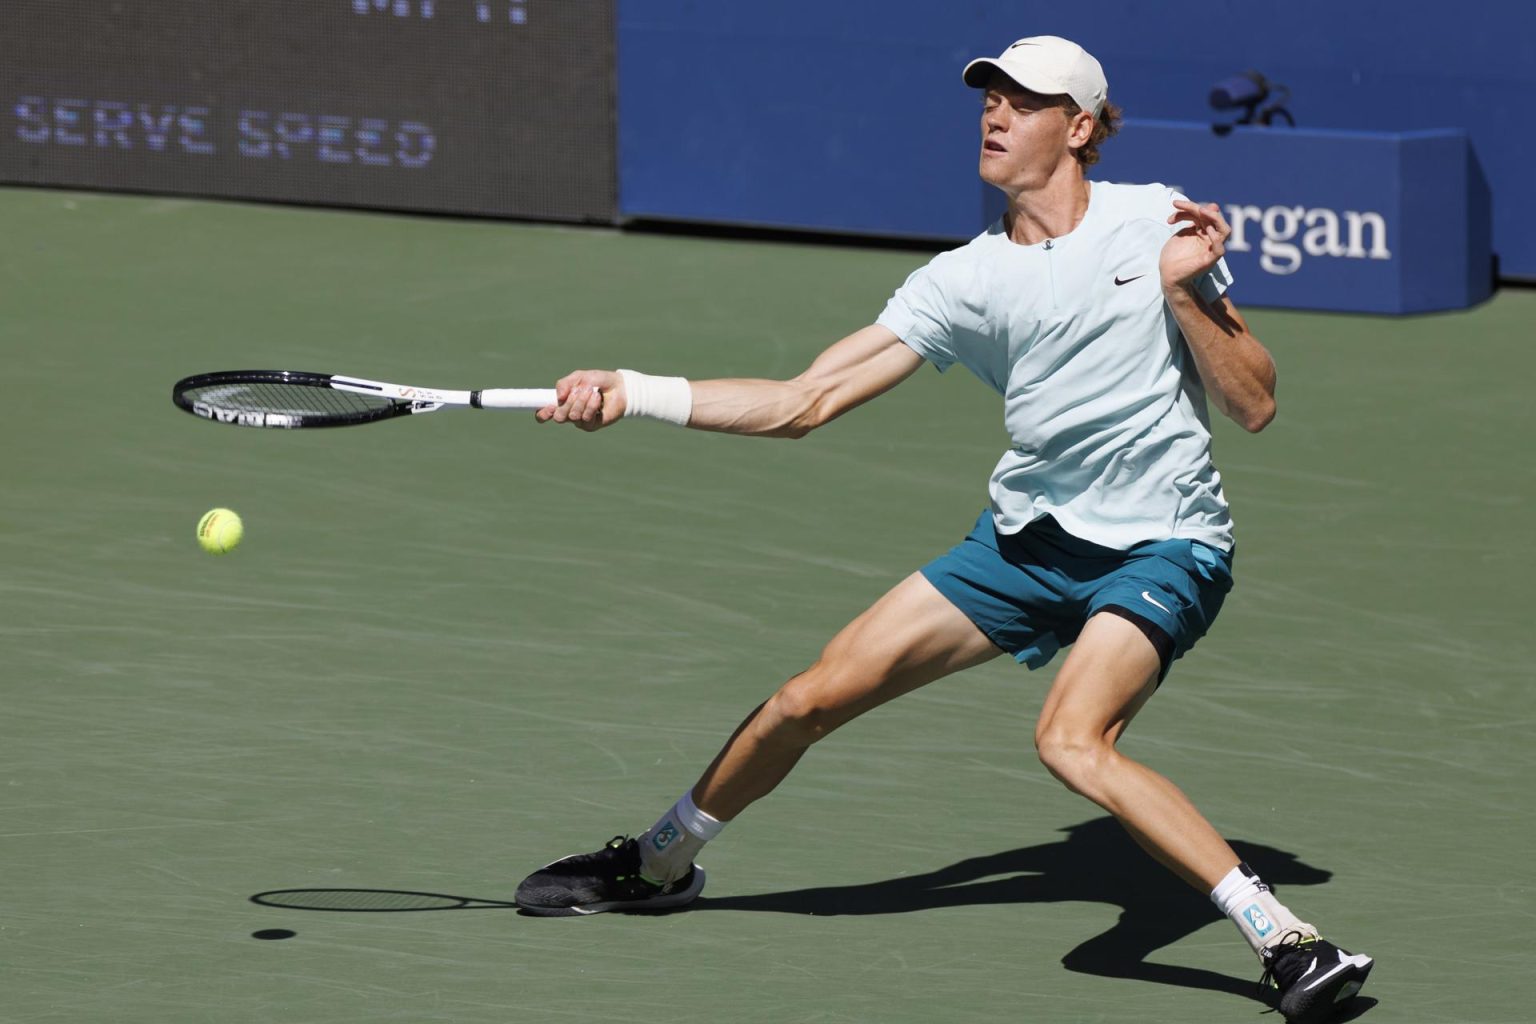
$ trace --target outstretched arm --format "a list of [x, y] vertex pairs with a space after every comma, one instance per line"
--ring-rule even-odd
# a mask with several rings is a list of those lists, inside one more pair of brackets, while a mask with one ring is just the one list
[[[691, 428], [746, 435], [798, 438], [886, 391], [915, 372], [924, 360], [887, 328], [872, 324], [842, 339], [821, 353], [805, 371], [786, 382], [762, 379], [718, 379], [686, 382], [691, 395], [691, 410], [687, 424]], [[557, 403], [535, 413], [539, 422], [569, 422], [585, 430], [596, 430], [622, 419], [630, 406], [624, 379], [617, 371], [581, 370], [562, 377], [556, 384]]]
[[1186, 225], [1165, 244], [1160, 261], [1163, 290], [1168, 305], [1185, 338], [1208, 396], [1219, 411], [1252, 433], [1261, 430], [1275, 417], [1276, 368], [1269, 353], [1250, 331], [1244, 318], [1224, 295], [1211, 302], [1199, 294], [1195, 282], [1221, 258], [1230, 230], [1217, 205], [1176, 200], [1169, 221]]

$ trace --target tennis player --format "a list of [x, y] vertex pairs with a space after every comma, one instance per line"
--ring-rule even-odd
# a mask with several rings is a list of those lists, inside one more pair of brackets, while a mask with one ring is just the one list
[[1112, 814], [1150, 855], [1213, 899], [1258, 955], [1288, 1022], [1318, 1022], [1361, 988], [1373, 961], [1330, 944], [1283, 904], [1171, 781], [1120, 753], [1115, 743], [1176, 661], [1208, 630], [1232, 584], [1233, 533], [1227, 502], [1212, 458], [1207, 402], [1250, 432], [1262, 430], [1276, 414], [1274, 362], [1226, 295], [1231, 278], [1222, 257], [1229, 228], [1217, 206], [1193, 203], [1165, 186], [1091, 182], [1084, 174], [1120, 121], [1099, 62], [1070, 40], [1040, 35], [964, 67], [964, 82], [982, 92], [980, 176], [1008, 196], [1007, 213], [984, 233], [908, 276], [874, 323], [833, 344], [791, 381], [664, 378], [628, 370], [572, 372], [557, 383], [558, 403], [536, 412], [537, 419], [595, 430], [634, 416], [735, 434], [800, 437], [895, 386], [927, 362], [942, 371], [959, 362], [999, 393], [1011, 442], [990, 479], [990, 504], [961, 543], [903, 580], [834, 637], [816, 662], [747, 716], [697, 782], [638, 839], [618, 837], [597, 852], [558, 860], [528, 877], [517, 890], [517, 904], [534, 915], [567, 915], [680, 907], [695, 899], [705, 883], [696, 855], [725, 825], [775, 788], [811, 745], [863, 712], [948, 674], [1007, 654], [1035, 669], [1071, 645], [1043, 706], [1034, 734], [1040, 760], [1061, 782]]

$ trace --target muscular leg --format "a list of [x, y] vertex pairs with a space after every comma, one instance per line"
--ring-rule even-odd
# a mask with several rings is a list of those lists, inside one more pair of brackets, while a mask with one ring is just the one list
[[788, 682], [743, 722], [688, 794], [642, 835], [625, 841], [621, 836], [594, 853], [563, 858], [529, 875], [518, 885], [516, 901], [526, 912], [548, 916], [582, 915], [634, 908], [666, 909], [688, 905], [703, 888], [705, 877], [694, 856], [721, 826], [778, 785], [811, 744], [861, 713], [945, 675], [989, 660], [1003, 652], [919, 573], [902, 581], [833, 638], [814, 665]]
[[702, 811], [724, 822], [734, 818], [751, 803], [775, 789], [813, 743], [860, 714], [950, 673], [988, 661], [1001, 653], [976, 626], [921, 575], [914, 572], [835, 636], [812, 666], [789, 681], [740, 725], [692, 789], [693, 800]]
[[1035, 741], [1042, 763], [1066, 785], [1114, 815], [1144, 849], [1187, 882], [1207, 894], [1241, 860], [1230, 846], [1171, 781], [1120, 753], [1114, 745], [1156, 687], [1160, 664], [1155, 648], [1136, 626], [1114, 614], [1102, 613], [1090, 618], [1057, 676], [1037, 723]]

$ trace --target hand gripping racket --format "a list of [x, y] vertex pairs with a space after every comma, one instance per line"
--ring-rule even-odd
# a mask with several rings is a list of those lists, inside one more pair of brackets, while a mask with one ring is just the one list
[[172, 401], [185, 411], [210, 420], [242, 426], [289, 429], [356, 425], [453, 407], [484, 409], [537, 409], [556, 403], [555, 389], [491, 389], [468, 391], [444, 390], [398, 385], [352, 377], [298, 371], [247, 370], [206, 373], [185, 378], [174, 384]]

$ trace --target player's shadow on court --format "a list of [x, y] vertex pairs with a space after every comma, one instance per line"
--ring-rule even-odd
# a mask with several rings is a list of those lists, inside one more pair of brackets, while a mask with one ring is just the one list
[[[1066, 828], [1066, 840], [967, 859], [935, 871], [866, 884], [814, 888], [744, 896], [700, 897], [693, 910], [767, 911], [821, 916], [895, 914], [959, 906], [1077, 901], [1105, 903], [1123, 908], [1116, 925], [1065, 953], [1062, 962], [1070, 971], [1218, 991], [1268, 1001], [1260, 996], [1255, 976], [1238, 978], [1199, 968], [1148, 962], [1148, 956], [1223, 918], [1208, 898], [1183, 883], [1139, 849], [1113, 818], [1104, 817]], [[1232, 841], [1236, 853], [1277, 889], [1326, 883], [1332, 873], [1300, 861], [1294, 854], [1253, 843]], [[1376, 1003], [1359, 997], [1339, 1020], [1353, 1018]]]

